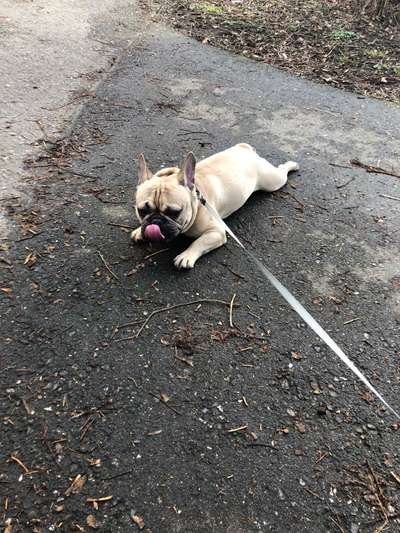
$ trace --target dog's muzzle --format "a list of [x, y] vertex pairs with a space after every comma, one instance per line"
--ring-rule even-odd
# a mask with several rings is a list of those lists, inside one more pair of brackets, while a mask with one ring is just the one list
[[153, 242], [167, 242], [172, 240], [178, 236], [181, 231], [180, 227], [177, 223], [170, 219], [166, 217], [162, 216], [158, 214], [154, 214], [147, 219], [142, 226], [142, 235], [144, 239]]

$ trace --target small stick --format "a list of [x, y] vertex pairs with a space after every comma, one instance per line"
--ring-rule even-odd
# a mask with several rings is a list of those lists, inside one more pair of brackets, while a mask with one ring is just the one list
[[331, 517], [330, 516], [330, 520], [338, 527], [341, 532], [341, 533], [345, 533], [344, 529], [341, 526], [338, 522]]
[[398, 201], [400, 201], [400, 197], [396, 197], [388, 195], [382, 194], [380, 194], [380, 196], [386, 198]]
[[392, 471], [390, 472], [392, 476], [400, 486], [400, 477], [394, 472]]
[[173, 407], [171, 406], [164, 400], [159, 396], [151, 392], [148, 393], [155, 398], [161, 403], [178, 415], [182, 416], [180, 415], [183, 415]]
[[184, 363], [188, 366], [192, 367], [194, 366], [193, 361], [187, 358], [179, 356], [177, 352], [177, 348], [175, 345], [175, 356], [174, 354], [175, 359], [176, 359]]
[[355, 176], [354, 176], [347, 181], [341, 184], [337, 185], [336, 186], [337, 189], [341, 189], [341, 188], [345, 187], [355, 180]]
[[380, 509], [382, 514], [384, 518], [384, 522], [376, 531], [380, 533], [383, 531], [388, 523], [388, 516], [386, 512], [385, 508], [382, 502], [382, 499], [384, 502], [385, 498], [381, 487], [379, 484], [375, 474], [369, 462], [366, 460], [367, 465], [376, 488], [375, 493], [376, 498], [379, 504]]
[[267, 443], [259, 442], [254, 442], [246, 444], [246, 447], [265, 447], [274, 449], [275, 448], [271, 445]]
[[[114, 326], [114, 329], [118, 330], [123, 328], [133, 326], [138, 324], [144, 320], [145, 319], [137, 319], [137, 320], [127, 323], [126, 323], [119, 325]], [[120, 338], [119, 340], [121, 340]]]
[[165, 248], [165, 249], [160, 250], [150, 254], [144, 257], [143, 260], [146, 260], [152, 257], [169, 250], [169, 248]]
[[307, 492], [315, 497], [317, 497], [319, 500], [324, 501], [324, 499], [320, 496], [307, 487], [304, 487], [304, 490], [308, 491]]
[[342, 168], [350, 169], [352, 168], [351, 166], [341, 165], [342, 164], [329, 163], [330, 167], [331, 166]]
[[322, 461], [325, 457], [330, 456], [330, 453], [329, 452], [325, 452], [316, 460], [315, 464], [317, 464]]
[[230, 303], [229, 316], [229, 323], [231, 328], [235, 327], [234, 326], [233, 321], [233, 307], [234, 301], [236, 297], [236, 293], [234, 293]]
[[[148, 317], [147, 317], [142, 325], [136, 334], [133, 338], [138, 338], [145, 327], [152, 318], [157, 314], [167, 311], [185, 306], [193, 305], [201, 303], [215, 303], [228, 306], [230, 305], [229, 303], [221, 300], [211, 299], [201, 299], [195, 300], [190, 302], [182, 303], [169, 306], [152, 311]], [[129, 339], [124, 339], [127, 340]]]
[[247, 423], [246, 425], [245, 425], [238, 427], [227, 430], [227, 433], [233, 433], [242, 431], [247, 429], [248, 427]]
[[117, 281], [121, 281], [120, 280], [117, 275], [113, 272], [107, 263], [105, 259], [100, 251], [98, 251], [98, 253], [102, 261], [109, 272]]
[[108, 222], [107, 224], [111, 226], [114, 226], [123, 228], [128, 229], [132, 229], [133, 231], [134, 227], [128, 225], [116, 223]]
[[245, 277], [242, 275], [234, 271], [228, 266], [224, 265], [231, 273], [239, 278], [247, 281]]
[[291, 197], [299, 204], [302, 209], [303, 211], [305, 207], [305, 204], [300, 201], [296, 196], [289, 192], [286, 193]]
[[42, 232], [38, 232], [36, 233], [34, 232], [32, 233], [33, 230], [29, 230], [32, 234], [28, 236], [23, 237], [17, 240], [16, 242], [19, 242], [31, 239], [37, 236], [41, 235]]
[[11, 460], [12, 460], [19, 464], [23, 470], [24, 470], [25, 474], [30, 474], [32, 473], [21, 460], [16, 457], [17, 456], [11, 455]]
[[398, 178], [400, 178], [400, 174], [397, 174], [393, 172], [388, 171], [380, 167], [370, 165], [363, 163], [356, 159], [354, 159], [349, 161], [352, 165], [360, 167], [364, 169], [369, 173], [374, 173], [387, 175], [392, 176]]
[[342, 324], [345, 325], [346, 325], [356, 321], [361, 320], [361, 318], [359, 317], [355, 318], [354, 318], [347, 321]]

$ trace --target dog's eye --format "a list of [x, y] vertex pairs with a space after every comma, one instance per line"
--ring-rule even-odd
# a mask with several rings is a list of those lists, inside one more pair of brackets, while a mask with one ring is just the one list
[[176, 218], [181, 214], [182, 210], [183, 209], [171, 208], [167, 208], [164, 212], [165, 215], [171, 218]]
[[148, 215], [151, 211], [150, 206], [148, 205], [146, 205], [142, 207], [137, 209], [139, 216], [143, 218], [144, 217]]

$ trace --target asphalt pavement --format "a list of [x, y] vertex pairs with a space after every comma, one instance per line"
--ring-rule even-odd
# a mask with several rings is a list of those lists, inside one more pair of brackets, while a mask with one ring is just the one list
[[[372, 532], [386, 523], [386, 531], [399, 531], [400, 495], [400, 425], [300, 320], [232, 242], [200, 259], [192, 271], [176, 271], [172, 260], [188, 243], [183, 237], [167, 249], [130, 245], [129, 228], [136, 225], [132, 208], [136, 179], [135, 156], [144, 151], [151, 169], [179, 163], [190, 149], [199, 159], [238, 142], [248, 142], [274, 164], [293, 159], [301, 165], [284, 189], [274, 194], [257, 194], [227, 222], [246, 244], [306, 306], [394, 407], [400, 409], [398, 389], [400, 377], [400, 272], [399, 249], [400, 181], [398, 164], [400, 152], [400, 108], [304, 80], [193, 41], [161, 26], [154, 26], [143, 13], [132, 22], [133, 39], [91, 98], [86, 100], [68, 133], [29, 165], [34, 178], [27, 183], [33, 202], [9, 213], [21, 230], [8, 248], [1, 242], [1, 390], [0, 488], [3, 505], [0, 520], [13, 531], [82, 531], [127, 532], [141, 529], [152, 533], [195, 532]], [[386, 169], [387, 174], [369, 172], [349, 160]]]

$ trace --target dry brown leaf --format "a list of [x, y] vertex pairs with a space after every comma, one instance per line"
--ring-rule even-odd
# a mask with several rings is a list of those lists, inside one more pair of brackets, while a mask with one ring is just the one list
[[37, 261], [37, 257], [35, 253], [32, 252], [28, 254], [24, 260], [24, 265], [30, 265], [28, 266], [34, 265]]
[[322, 392], [317, 382], [311, 382], [310, 384], [313, 391], [313, 393], [317, 395], [322, 394]]
[[101, 459], [99, 458], [95, 458], [97, 459], [88, 459], [88, 462], [89, 466], [94, 467], [99, 467], [101, 464]]
[[278, 428], [276, 431], [279, 433], [283, 433], [285, 434], [289, 433], [289, 428], [285, 427], [281, 428]]
[[292, 358], [296, 360], [300, 360], [301, 358], [301, 354], [297, 352], [292, 351], [291, 354]]
[[87, 475], [83, 475], [78, 474], [75, 478], [70, 486], [66, 491], [64, 496], [69, 496], [72, 494], [76, 494], [80, 492], [85, 484], [87, 480]]
[[4, 287], [0, 288], [1, 291], [7, 294], [11, 294], [12, 292], [12, 288], [7, 287]]
[[8, 519], [6, 522], [6, 527], [5, 525], [4, 533], [12, 533], [13, 528], [11, 523], [11, 519]]
[[88, 526], [95, 529], [99, 527], [99, 525], [94, 515], [90, 514], [89, 514], [86, 519], [86, 522]]
[[298, 432], [303, 433], [305, 433], [306, 430], [305, 425], [302, 421], [296, 421], [295, 424], [295, 426]]
[[133, 522], [137, 525], [140, 530], [144, 529], [145, 525], [145, 523], [142, 517], [136, 514], [135, 513], [132, 517]]
[[160, 393], [160, 397], [161, 401], [164, 401], [162, 402], [167, 403], [169, 400], [170, 402], [170, 397], [165, 393]]

